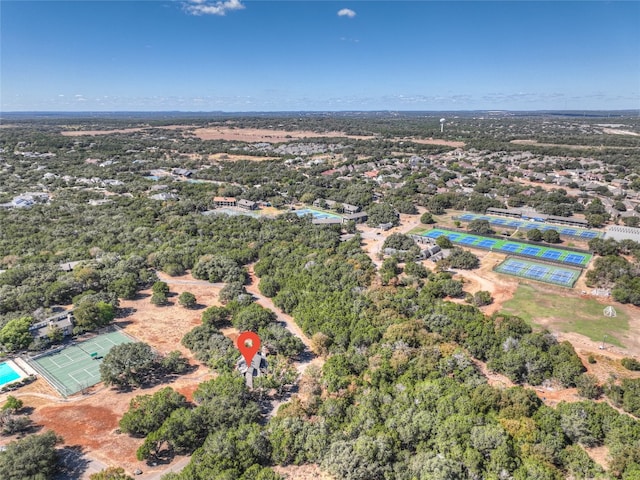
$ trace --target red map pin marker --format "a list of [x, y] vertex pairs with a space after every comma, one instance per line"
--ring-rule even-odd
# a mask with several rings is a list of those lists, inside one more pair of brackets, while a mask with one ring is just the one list
[[237, 339], [236, 345], [239, 350], [244, 358], [247, 366], [251, 364], [252, 359], [259, 350], [261, 344], [259, 336], [255, 332], [247, 331], [241, 333]]

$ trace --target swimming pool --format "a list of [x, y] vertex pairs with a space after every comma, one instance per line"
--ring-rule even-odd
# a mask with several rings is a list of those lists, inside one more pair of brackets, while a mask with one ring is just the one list
[[308, 208], [304, 208], [306, 209], [301, 209], [294, 212], [297, 216], [311, 215], [315, 218], [321, 219], [334, 218], [343, 218], [339, 215], [333, 214], [332, 213], [324, 212]]
[[4, 362], [0, 364], [0, 386], [4, 385], [20, 378], [20, 374], [18, 374], [8, 363]]

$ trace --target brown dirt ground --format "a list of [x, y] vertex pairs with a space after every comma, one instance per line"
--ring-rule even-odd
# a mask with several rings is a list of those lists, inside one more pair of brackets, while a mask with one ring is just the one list
[[249, 155], [245, 155], [224, 153], [217, 153], [208, 155], [208, 161], [236, 161], [243, 160], [256, 161], [260, 161], [275, 160], [280, 158], [278, 157], [254, 156]]
[[203, 140], [222, 140], [246, 142], [250, 143], [257, 142], [280, 143], [309, 138], [334, 137], [340, 137], [366, 140], [376, 138], [372, 136], [362, 136], [348, 135], [343, 132], [327, 132], [321, 133], [310, 131], [292, 131], [269, 129], [243, 128], [217, 127], [198, 128], [193, 132], [197, 137]]
[[[107, 135], [116, 133], [133, 133], [151, 129], [180, 130], [194, 128], [186, 125], [169, 125], [171, 126], [149, 127], [140, 127], [120, 129], [104, 130], [82, 130], [76, 129], [59, 132], [64, 136], [70, 136], [72, 137], [77, 136], [90, 135], [94, 136], [103, 135]], [[68, 128], [76, 128], [78, 127], [68, 126]]]
[[[218, 299], [219, 287], [203, 285], [189, 274], [175, 277], [169, 277], [159, 272], [159, 277], [169, 284], [171, 295], [169, 299], [171, 305], [158, 307], [150, 303], [151, 290], [144, 290], [139, 293], [141, 299], [121, 301], [121, 308], [129, 308], [134, 310], [133, 314], [123, 319], [122, 325], [125, 331], [141, 341], [147, 342], [162, 353], [167, 353], [173, 350], [179, 350], [186, 356], [191, 358], [191, 352], [181, 345], [180, 341], [185, 334], [199, 324], [203, 309], [202, 306], [219, 305]], [[181, 307], [178, 303], [178, 294], [188, 291], [194, 294], [201, 308], [192, 310]], [[194, 282], [194, 284], [173, 282]]]
[[452, 141], [440, 139], [435, 139], [431, 138], [427, 139], [417, 139], [412, 137], [405, 139], [414, 143], [424, 144], [439, 145], [448, 146], [456, 148], [464, 148], [466, 144], [460, 141]]
[[[518, 139], [514, 140], [511, 140], [510, 143], [521, 145], [529, 145], [547, 147], [560, 147], [568, 149], [577, 150], [588, 149], [603, 148], [598, 146], [588, 145], [579, 145], [563, 144], [541, 143], [536, 140], [522, 139]], [[609, 146], [607, 146], [606, 149], [617, 149], [624, 150], [638, 148], [635, 147]]]
[[285, 467], [279, 466], [273, 467], [274, 471], [279, 474], [284, 476], [288, 480], [333, 480], [335, 478], [324, 472], [316, 465], [302, 465], [300, 466], [290, 465]]

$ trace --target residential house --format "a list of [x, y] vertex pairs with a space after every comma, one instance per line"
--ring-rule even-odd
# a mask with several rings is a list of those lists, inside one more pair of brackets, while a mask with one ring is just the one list
[[360, 224], [366, 222], [368, 218], [368, 216], [366, 212], [360, 212], [356, 213], [343, 215], [343, 217], [345, 221], [349, 221], [353, 220], [356, 224]]
[[68, 336], [72, 335], [74, 323], [73, 322], [73, 315], [71, 311], [64, 311], [41, 322], [31, 325], [29, 329], [30, 334], [32, 335], [35, 340], [47, 336], [53, 329], [57, 328], [62, 331], [63, 336]]
[[256, 377], [266, 375], [268, 372], [268, 364], [265, 356], [263, 352], [257, 352], [254, 356], [249, 366], [248, 367], [243, 356], [236, 363], [236, 369], [244, 376], [247, 387], [253, 388], [253, 379]]
[[180, 168], [173, 168], [172, 171], [173, 175], [183, 177], [187, 177], [187, 178], [193, 175], [193, 173], [191, 170]]
[[256, 202], [244, 199], [242, 199], [237, 202], [237, 206], [242, 209], [247, 210], [256, 210], [258, 209], [258, 205]]
[[357, 206], [348, 204], [342, 204], [342, 211], [346, 214], [354, 214], [359, 212], [361, 207]]
[[219, 197], [215, 196], [213, 200], [213, 204], [214, 208], [227, 207], [236, 207], [237, 205], [237, 201], [235, 197]]

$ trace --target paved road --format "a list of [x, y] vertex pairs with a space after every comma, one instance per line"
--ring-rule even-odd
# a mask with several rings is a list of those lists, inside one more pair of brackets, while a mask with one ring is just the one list
[[148, 467], [153, 470], [147, 472], [143, 471], [142, 475], [135, 476], [136, 479], [145, 480], [160, 480], [162, 476], [168, 473], [179, 473], [184, 469], [191, 459], [191, 456], [181, 458], [164, 469], [158, 470], [159, 467]]

